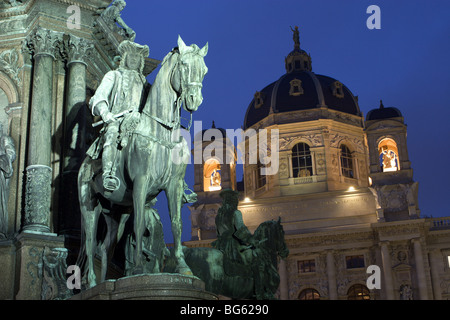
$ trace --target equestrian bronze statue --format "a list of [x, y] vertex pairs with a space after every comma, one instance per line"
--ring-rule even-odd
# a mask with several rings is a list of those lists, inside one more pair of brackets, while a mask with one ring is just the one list
[[[174, 242], [175, 272], [188, 275], [192, 273], [185, 260], [181, 244], [182, 223], [181, 218], [181, 207], [192, 195], [186, 195], [185, 171], [190, 158], [190, 148], [180, 133], [182, 108], [192, 116], [202, 102], [202, 83], [207, 70], [204, 59], [208, 49], [208, 45], [200, 49], [197, 45], [187, 46], [179, 36], [178, 45], [163, 60], [159, 71], [146, 99], [142, 99], [144, 84], [141, 76], [143, 60], [149, 49], [128, 41], [124, 43], [122, 59], [123, 69], [107, 73], [99, 88], [103, 91], [102, 95], [96, 93], [91, 104], [93, 113], [102, 117], [104, 124], [103, 133], [90, 149], [80, 169], [78, 177], [78, 188], [82, 217], [83, 255], [80, 254], [79, 263], [84, 264], [89, 287], [95, 286], [97, 282], [94, 270], [94, 254], [100, 247], [102, 260], [102, 281], [105, 280], [107, 267], [117, 243], [124, 234], [124, 225], [132, 214], [134, 243], [131, 275], [145, 273], [143, 252], [152, 248], [143, 248], [143, 236], [145, 231], [152, 233], [152, 221], [159, 223], [152, 208], [156, 197], [164, 190], [167, 198]], [[99, 218], [103, 214], [108, 228], [106, 237], [101, 243], [97, 243], [97, 229]], [[145, 101], [139, 106], [141, 100]]]

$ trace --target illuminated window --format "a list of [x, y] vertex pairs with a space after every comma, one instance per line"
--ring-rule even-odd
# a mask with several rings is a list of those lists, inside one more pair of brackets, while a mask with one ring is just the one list
[[310, 288], [302, 290], [299, 296], [299, 300], [320, 300], [320, 295], [318, 291], [314, 289]]
[[341, 163], [341, 171], [343, 176], [350, 178], [354, 178], [353, 163], [352, 155], [348, 147], [344, 145], [341, 145], [341, 153], [340, 157]]
[[382, 140], [381, 140], [378, 146], [380, 165], [383, 172], [390, 172], [400, 170], [399, 166], [398, 151], [396, 142], [393, 139], [387, 138]]
[[312, 159], [309, 145], [305, 143], [299, 143], [294, 146], [292, 150], [292, 159], [293, 177], [307, 177], [313, 175], [312, 163]]
[[203, 171], [204, 173], [204, 191], [214, 191], [221, 190], [221, 167], [219, 161], [215, 159], [209, 159], [209, 160], [205, 162]]
[[347, 269], [362, 268], [366, 267], [365, 266], [364, 257], [363, 255], [355, 255], [353, 256], [346, 256], [346, 265]]
[[314, 259], [312, 260], [305, 260], [299, 261], [297, 262], [298, 266], [298, 272], [300, 273], [304, 273], [315, 272], [315, 261]]
[[349, 288], [348, 293], [347, 291], [348, 300], [370, 300], [370, 293], [367, 287], [363, 285], [359, 284], [356, 284]]

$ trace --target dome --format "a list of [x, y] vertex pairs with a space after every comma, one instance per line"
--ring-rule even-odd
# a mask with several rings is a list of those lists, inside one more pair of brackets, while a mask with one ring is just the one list
[[244, 130], [245, 130], [268, 116], [272, 113], [279, 113], [305, 110], [323, 107], [334, 110], [358, 116], [362, 116], [357, 101], [357, 100], [349, 89], [339, 81], [331, 77], [316, 74], [312, 72], [311, 59], [310, 55], [300, 48], [298, 36], [294, 30], [294, 49], [285, 59], [286, 69], [286, 73], [276, 81], [270, 84], [260, 91], [256, 92], [253, 99], [248, 106], [244, 122]]
[[385, 108], [381, 100], [380, 102], [380, 106], [378, 109], [374, 109], [369, 111], [366, 116], [366, 121], [375, 120], [382, 120], [392, 118], [403, 117], [399, 109], [398, 109], [394, 107], [389, 107]]

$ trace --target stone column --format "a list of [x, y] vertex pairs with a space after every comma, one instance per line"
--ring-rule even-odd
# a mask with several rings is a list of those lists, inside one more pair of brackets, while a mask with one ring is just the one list
[[393, 284], [392, 267], [391, 259], [389, 249], [389, 243], [385, 241], [383, 241], [380, 245], [381, 249], [382, 263], [383, 264], [384, 282], [386, 297], [387, 300], [395, 300], [395, 296]]
[[52, 122], [53, 73], [54, 51], [59, 42], [59, 34], [49, 30], [39, 28], [27, 37], [26, 42], [28, 49], [32, 52], [34, 60], [34, 68], [32, 88], [31, 108], [29, 117], [28, 148], [28, 155], [26, 171], [25, 208], [25, 213], [23, 227], [23, 231], [42, 232], [50, 232], [51, 221], [50, 212], [52, 175], [51, 162], [52, 134], [51, 136]]
[[92, 50], [93, 46], [86, 40], [72, 36], [65, 35], [64, 39], [67, 61], [68, 72], [67, 77], [67, 92], [63, 123], [63, 146], [62, 185], [60, 196], [60, 211], [64, 213], [60, 217], [60, 232], [66, 234], [78, 234], [80, 229], [80, 215], [78, 202], [77, 183], [77, 175], [85, 154], [86, 144], [86, 130], [85, 126], [87, 117], [86, 96], [86, 62]]
[[421, 300], [428, 300], [428, 294], [426, 277], [425, 268], [423, 257], [422, 244], [421, 246], [420, 240], [421, 239], [417, 238], [412, 240], [414, 251], [415, 260], [416, 268], [416, 272], [418, 281], [419, 289], [419, 296]]
[[280, 280], [280, 288], [279, 286], [280, 292], [280, 300], [289, 300], [289, 296], [288, 289], [289, 291], [288, 284], [288, 280], [287, 263], [284, 259], [280, 259], [279, 266], [278, 265]]
[[442, 294], [440, 286], [440, 270], [443, 270], [442, 265], [442, 255], [439, 249], [435, 249], [430, 252], [430, 261], [431, 273], [433, 288], [434, 300], [442, 300]]
[[337, 300], [338, 298], [337, 287], [336, 276], [336, 272], [334, 255], [333, 251], [328, 251], [327, 254], [327, 270], [329, 289], [329, 299], [332, 300]]

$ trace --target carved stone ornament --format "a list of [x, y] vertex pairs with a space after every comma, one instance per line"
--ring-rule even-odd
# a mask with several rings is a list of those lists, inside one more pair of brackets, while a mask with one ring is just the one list
[[0, 8], [8, 8], [20, 6], [29, 1], [27, 0], [0, 0]]
[[321, 134], [317, 133], [318, 134], [311, 133], [313, 134], [300, 134], [295, 136], [281, 137], [280, 138], [279, 147], [280, 151], [285, 151], [289, 150], [289, 146], [294, 147], [290, 145], [292, 144], [291, 143], [296, 140], [302, 140], [300, 139], [306, 140], [309, 145], [313, 147], [319, 146], [323, 144]]
[[10, 76], [13, 81], [15, 82], [18, 87], [20, 87], [22, 82], [21, 77], [21, 73], [23, 66], [19, 68], [19, 54], [15, 48], [14, 49], [6, 50], [0, 53], [0, 70], [3, 71]]
[[50, 167], [42, 165], [34, 165], [26, 168], [26, 181], [25, 204], [24, 230], [28, 230], [49, 232], [49, 216], [51, 193], [52, 170]]
[[29, 250], [29, 255], [36, 258], [36, 261], [32, 261], [27, 264], [27, 270], [32, 278], [31, 284], [32, 286], [39, 285], [38, 280], [41, 281], [41, 300], [64, 300], [72, 296], [71, 292], [67, 287], [66, 273], [67, 269], [66, 259], [68, 255], [67, 249], [63, 248], [52, 248], [46, 247], [39, 249], [34, 247]]
[[28, 35], [24, 43], [23, 50], [28, 53], [34, 54], [35, 56], [41, 54], [45, 55], [49, 55], [55, 57], [57, 51], [60, 47], [62, 42], [62, 33], [57, 32], [45, 29], [39, 27], [35, 31]]
[[69, 63], [74, 62], [79, 62], [86, 63], [86, 60], [90, 58], [93, 51], [93, 44], [85, 39], [72, 36], [65, 42], [65, 48], [67, 51], [67, 60]]

